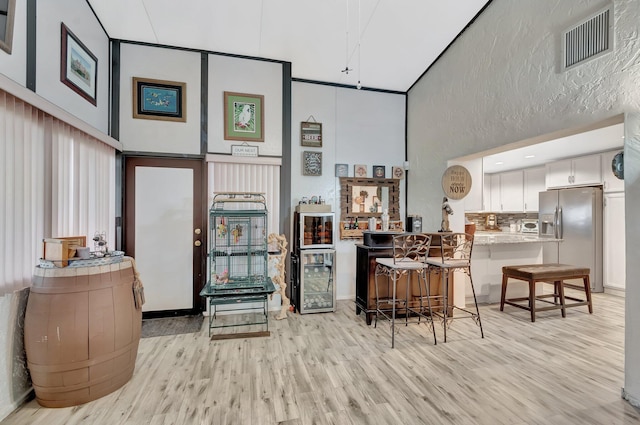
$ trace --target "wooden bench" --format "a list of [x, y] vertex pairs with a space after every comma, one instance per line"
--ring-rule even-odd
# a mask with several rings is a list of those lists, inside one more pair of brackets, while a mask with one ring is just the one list
[[[534, 265], [503, 266], [503, 271], [500, 311], [504, 311], [504, 305], [507, 304], [530, 311], [531, 315], [531, 321], [535, 322], [535, 312], [557, 309], [561, 309], [562, 317], [566, 317], [566, 308], [587, 305], [590, 315], [593, 311], [589, 275], [591, 269], [584, 267], [579, 267], [563, 264], [538, 264]], [[525, 297], [506, 299], [506, 291], [509, 278], [526, 281], [529, 283], [529, 296]], [[585, 299], [565, 296], [564, 291], [565, 285], [564, 281], [569, 279], [582, 279], [585, 293]], [[554, 292], [550, 294], [535, 295], [536, 282], [554, 283]], [[536, 300], [551, 304], [550, 306], [536, 307]], [[567, 284], [566, 286], [576, 289], [582, 289], [581, 287]], [[576, 302], [566, 304], [567, 299]], [[546, 300], [550, 297], [554, 298], [553, 302]], [[526, 300], [527, 304], [517, 303]]]

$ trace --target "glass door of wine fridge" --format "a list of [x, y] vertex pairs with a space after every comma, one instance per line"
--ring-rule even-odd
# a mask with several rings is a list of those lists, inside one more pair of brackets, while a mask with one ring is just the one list
[[299, 251], [299, 274], [298, 278], [299, 286], [295, 292], [296, 298], [295, 302], [300, 314], [320, 312], [335, 312], [336, 300], [335, 271], [335, 249], [307, 249]]

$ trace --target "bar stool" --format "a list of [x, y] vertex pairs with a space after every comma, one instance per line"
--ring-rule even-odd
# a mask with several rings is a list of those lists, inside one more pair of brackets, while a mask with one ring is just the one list
[[[430, 313], [442, 316], [444, 332], [444, 338], [445, 344], [447, 339], [447, 328], [454, 319], [467, 318], [472, 318], [480, 328], [481, 337], [484, 338], [483, 330], [478, 306], [474, 287], [471, 274], [471, 256], [473, 245], [473, 235], [462, 233], [441, 233], [440, 257], [427, 257], [425, 261], [428, 265], [428, 281], [432, 271], [441, 275], [443, 286], [443, 295], [431, 298], [441, 298], [441, 312], [432, 312]], [[475, 311], [456, 306], [448, 300], [449, 280], [452, 272], [458, 270], [463, 271], [469, 278], [474, 299]], [[458, 317], [453, 315], [456, 310], [461, 311], [463, 315]]]
[[[435, 328], [431, 317], [424, 315], [426, 311], [431, 311], [430, 304], [425, 311], [423, 303], [424, 298], [430, 303], [429, 290], [426, 280], [426, 273], [427, 265], [424, 261], [429, 251], [431, 236], [425, 234], [411, 233], [404, 233], [393, 237], [393, 258], [376, 258], [375, 280], [376, 302], [376, 311], [374, 327], [376, 328], [379, 314], [390, 320], [391, 326], [392, 349], [395, 344], [395, 322], [398, 305], [405, 312], [405, 325], [408, 325], [409, 314], [414, 314], [418, 316], [418, 324], [421, 318], [425, 318], [430, 325], [434, 338], [434, 344], [436, 343]], [[409, 298], [409, 281], [413, 271], [418, 277], [418, 287], [420, 292], [418, 298], [419, 304], [418, 309], [411, 308]], [[397, 282], [402, 276], [406, 276], [405, 298], [397, 299]], [[378, 278], [382, 276], [387, 276], [385, 296], [381, 295], [381, 284]], [[422, 296], [422, 283], [426, 286], [427, 296]]]

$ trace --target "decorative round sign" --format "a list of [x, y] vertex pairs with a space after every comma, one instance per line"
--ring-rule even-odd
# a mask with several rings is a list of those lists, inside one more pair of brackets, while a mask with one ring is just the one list
[[470, 191], [472, 183], [472, 179], [470, 173], [465, 167], [459, 165], [455, 165], [450, 167], [444, 172], [442, 180], [442, 187], [446, 196], [450, 199], [456, 200], [463, 199]]
[[620, 152], [616, 154], [613, 158], [612, 163], [612, 171], [615, 176], [619, 179], [623, 180], [624, 178], [624, 158], [623, 160], [624, 151], [620, 151]]

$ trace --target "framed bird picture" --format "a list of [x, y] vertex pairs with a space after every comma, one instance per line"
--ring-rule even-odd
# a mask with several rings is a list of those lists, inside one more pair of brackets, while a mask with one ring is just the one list
[[133, 105], [133, 118], [140, 119], [150, 119], [167, 121], [186, 122], [186, 83], [145, 78], [133, 77], [132, 80], [133, 91], [132, 95]]
[[264, 111], [263, 107], [264, 99], [263, 95], [228, 92], [224, 92], [224, 140], [234, 140], [264, 142]]

